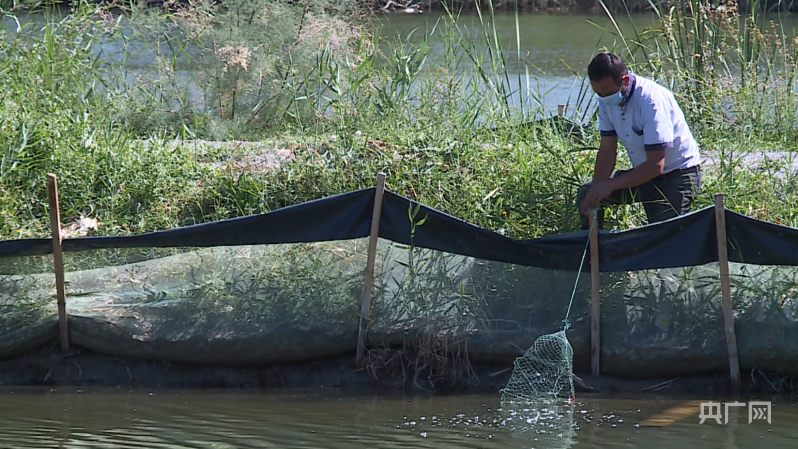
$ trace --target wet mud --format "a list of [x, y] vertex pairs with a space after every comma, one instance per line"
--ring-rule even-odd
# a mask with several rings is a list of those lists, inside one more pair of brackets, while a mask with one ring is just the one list
[[[391, 369], [356, 365], [354, 352], [300, 362], [244, 366], [203, 365], [113, 356], [95, 352], [76, 345], [65, 352], [54, 341], [31, 351], [0, 361], [0, 386], [143, 388], [148, 389], [168, 388], [187, 389], [333, 389], [356, 394], [376, 394], [401, 392], [421, 395], [498, 394], [512, 375], [512, 364], [497, 362], [469, 362], [468, 375], [442, 377], [432, 380], [413, 372], [410, 366]], [[606, 375], [595, 377], [588, 372], [576, 371], [575, 387], [577, 395], [608, 395], [695, 396], [718, 397], [732, 392], [728, 369], [711, 371], [698, 375], [637, 379]], [[742, 392], [751, 394], [786, 395], [798, 390], [798, 379], [757, 370], [742, 372]]]

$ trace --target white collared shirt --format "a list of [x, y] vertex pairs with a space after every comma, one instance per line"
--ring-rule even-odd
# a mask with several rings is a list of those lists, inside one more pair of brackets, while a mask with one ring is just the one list
[[622, 106], [606, 106], [599, 101], [599, 124], [602, 137], [616, 135], [624, 146], [634, 167], [638, 167], [647, 160], [646, 150], [665, 149], [665, 160], [664, 173], [679, 169], [689, 168], [700, 164], [699, 148], [686, 122], [683, 112], [676, 101], [671, 91], [651, 80], [637, 75], [632, 75], [634, 79], [634, 89], [626, 104]]

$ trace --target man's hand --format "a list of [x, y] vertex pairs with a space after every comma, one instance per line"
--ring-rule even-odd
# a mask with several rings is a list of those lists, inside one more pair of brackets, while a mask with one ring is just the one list
[[594, 182], [586, 195], [582, 205], [581, 206], [583, 215], [587, 215], [588, 209], [598, 207], [601, 201], [608, 197], [612, 193], [614, 189], [609, 181], [602, 182]]

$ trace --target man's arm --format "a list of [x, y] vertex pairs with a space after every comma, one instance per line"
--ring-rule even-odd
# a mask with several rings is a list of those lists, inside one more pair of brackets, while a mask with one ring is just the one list
[[593, 181], [595, 183], [607, 181], [610, 177], [615, 167], [617, 160], [617, 156], [618, 140], [617, 135], [602, 135], [601, 141], [596, 160]]
[[620, 176], [612, 178], [608, 180], [594, 182], [587, 194], [584, 203], [580, 205], [583, 214], [587, 212], [587, 208], [592, 207], [596, 207], [600, 202], [614, 191], [620, 189], [636, 186], [641, 184], [655, 177], [662, 173], [664, 165], [664, 150], [657, 150], [655, 151], [647, 151], [648, 160], [636, 168]]
[[612, 123], [608, 114], [606, 108], [603, 104], [599, 104], [598, 110], [599, 126], [600, 134], [601, 138], [598, 153], [596, 159], [593, 179], [593, 183], [600, 183], [609, 179], [615, 167], [617, 161], [618, 139], [614, 124]]
[[622, 189], [634, 187], [642, 184], [662, 174], [664, 169], [665, 161], [665, 149], [660, 150], [652, 150], [646, 151], [647, 159], [643, 164], [624, 174], [613, 178], [607, 181], [612, 191]]
[[[598, 206], [598, 202], [603, 198], [594, 198], [593, 192], [600, 186], [607, 185], [610, 177], [615, 167], [617, 160], [618, 137], [614, 131], [601, 130], [601, 141], [596, 160], [592, 185], [584, 201], [579, 206], [582, 214], [586, 214], [588, 207]], [[610, 194], [609, 190], [606, 194]]]

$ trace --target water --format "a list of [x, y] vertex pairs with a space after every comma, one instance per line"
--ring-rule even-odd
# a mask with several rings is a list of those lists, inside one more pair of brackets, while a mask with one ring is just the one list
[[[605, 14], [521, 14], [518, 18], [512, 13], [497, 13], [495, 19], [497, 34], [505, 53], [509, 80], [504, 80], [515, 94], [510, 99], [514, 106], [534, 109], [540, 107], [548, 114], [556, 111], [558, 105], [563, 104], [573, 111], [579, 106], [591, 111], [597, 104], [579, 98], [580, 91], [590, 89], [585, 79], [587, 66], [597, 52], [607, 50], [625, 55], [626, 44], [634, 47], [634, 37], [646, 29], [659, 26], [659, 19], [654, 13], [620, 14], [611, 19]], [[379, 33], [381, 37], [394, 39], [407, 36], [415, 29], [416, 41], [427, 32], [431, 32], [435, 24], [445, 13], [435, 13], [418, 15], [396, 14], [386, 16], [379, 21]], [[457, 19], [462, 34], [487, 47], [484, 36], [486, 28], [492, 38], [489, 14], [483, 13], [484, 25], [476, 13], [467, 13]], [[798, 35], [798, 16], [771, 14], [765, 17], [781, 27], [786, 36]], [[440, 37], [442, 33], [438, 30], [431, 40], [432, 48], [428, 65], [435, 68], [443, 60], [445, 47]], [[619, 35], [616, 26], [627, 40], [626, 43]], [[643, 54], [639, 52], [636, 57], [642, 58]]]
[[[518, 27], [513, 13], [502, 13], [495, 16], [496, 31], [507, 57], [508, 69], [511, 75], [524, 74], [527, 66], [534, 76], [572, 78], [574, 69], [584, 73], [589, 62], [596, 52], [604, 49], [622, 53], [626, 47], [615, 28], [616, 24], [630, 47], [634, 47], [633, 39], [647, 28], [658, 27], [660, 22], [655, 13], [645, 14], [619, 15], [613, 18], [614, 22], [604, 14], [582, 14], [556, 15], [532, 13], [518, 15]], [[377, 29], [380, 36], [386, 39], [394, 39], [407, 36], [416, 28], [415, 34], [419, 36], [432, 31], [434, 25], [440, 19], [439, 29], [448, 14], [435, 12], [430, 14], [416, 15], [397, 14], [384, 16], [377, 21]], [[484, 46], [484, 31], [493, 32], [489, 17], [483, 15], [484, 25], [476, 13], [465, 13], [457, 18], [460, 33], [482, 41]], [[763, 17], [781, 28], [788, 38], [798, 35], [798, 15], [786, 15], [770, 14]], [[432, 40], [431, 66], [443, 56], [444, 47], [439, 30]], [[519, 65], [517, 52], [520, 47], [522, 60]]]
[[[621, 52], [626, 47], [616, 28], [629, 39], [645, 29], [657, 25], [658, 19], [654, 13], [620, 14], [612, 20], [604, 14], [558, 14], [524, 13], [518, 16], [507, 12], [497, 12], [495, 19], [496, 30], [504, 52], [508, 78], [503, 80], [511, 94], [508, 100], [513, 108], [526, 114], [535, 115], [535, 110], [546, 115], [556, 112], [559, 104], [567, 105], [569, 111], [582, 114], [573, 118], [583, 118], [595, 109], [595, 98], [585, 79], [587, 64], [596, 52], [605, 49]], [[392, 39], [407, 37], [415, 30], [412, 40], [416, 42], [438, 22], [439, 28], [446, 26], [445, 12], [430, 12], [419, 15], [395, 14], [378, 16], [376, 20], [376, 33], [384, 39], [383, 51], [390, 55]], [[496, 43], [484, 41], [486, 29], [491, 39], [492, 29], [487, 11], [483, 17], [484, 24], [475, 12], [466, 12], [457, 18], [458, 31], [475, 44], [483, 55], [488, 46]], [[133, 82], [136, 74], [143, 74], [145, 79], [156, 74], [154, 67], [155, 55], [152, 50], [138, 49], [132, 52], [128, 49], [127, 82]], [[431, 52], [426, 63], [427, 70], [435, 70], [441, 66], [445, 56], [444, 33], [439, 29], [432, 36], [430, 42]], [[798, 28], [798, 16], [772, 14], [766, 18], [781, 24], [786, 35], [793, 36]], [[202, 92], [193, 80], [194, 73], [180, 69], [176, 73], [177, 78], [186, 82], [188, 95], [195, 100], [202, 100]], [[465, 84], [475, 73], [474, 65], [459, 48], [462, 62], [458, 68], [465, 74]], [[103, 46], [105, 57], [121, 58], [123, 41]], [[19, 12], [19, 23], [44, 23], [43, 15], [29, 15]], [[9, 18], [4, 18], [4, 24], [14, 30], [16, 24]], [[491, 69], [486, 63], [485, 68], [491, 73]], [[580, 97], [585, 92], [588, 98]]]
[[[535, 110], [541, 107], [544, 113], [554, 113], [560, 104], [567, 105], [570, 111], [579, 105], [589, 107], [584, 100], [580, 100], [580, 92], [588, 89], [585, 77], [588, 63], [598, 50], [604, 48], [621, 52], [622, 42], [616, 35], [613, 23], [606, 15], [566, 15], [524, 14], [517, 17], [511, 13], [498, 13], [495, 17], [497, 36], [505, 53], [506, 68], [510, 79], [502, 79], [513, 93], [509, 101], [516, 108]], [[415, 30], [412, 40], [418, 42], [425, 33], [431, 33], [437, 21], [439, 29], [432, 35], [428, 67], [435, 67], [444, 64], [445, 47], [442, 36], [447, 23], [445, 12], [420, 15], [395, 14], [386, 16], [378, 21], [378, 31], [380, 36], [387, 40], [407, 37]], [[470, 13], [457, 18], [458, 29], [455, 34], [467, 36], [467, 41], [477, 44], [483, 49], [496, 42], [485, 42], [485, 31], [492, 33], [489, 17], [483, 16], [484, 24], [476, 13]], [[624, 35], [633, 36], [635, 29], [641, 30], [657, 23], [657, 17], [651, 14], [617, 17], [617, 25]], [[473, 65], [465, 58], [461, 67], [473, 70]], [[485, 70], [492, 71], [488, 65]]]
[[[616, 43], [622, 46], [621, 40], [615, 36], [614, 26], [606, 15], [562, 15], [528, 14], [519, 15], [517, 29], [515, 14], [496, 14], [495, 21], [498, 37], [506, 53], [509, 74], [525, 73], [525, 66], [529, 66], [534, 76], [572, 77], [572, 67], [583, 71], [596, 51], [603, 46], [612, 50]], [[446, 20], [446, 13], [434, 13], [422, 15], [387, 15], [377, 22], [380, 36], [389, 39], [407, 36], [415, 29], [418, 36], [431, 31], [437, 20], [441, 20], [440, 28]], [[460, 16], [457, 20], [460, 32], [484, 43], [484, 30], [492, 31], [488, 17], [483, 17], [486, 23], [481, 23], [478, 14], [470, 13]], [[658, 23], [654, 14], [638, 14], [631, 16], [623, 16], [616, 18], [617, 25], [626, 36], [633, 36], [636, 27], [639, 31]], [[438, 30], [437, 39], [433, 38], [433, 52], [431, 56], [431, 66], [442, 57], [444, 47]], [[517, 52], [519, 41], [522, 61], [519, 65]]]
[[[714, 448], [794, 448], [798, 430], [792, 425], [798, 418], [797, 403], [773, 402], [770, 426], [765, 420], [748, 423], [747, 409], [733, 407], [729, 424], [718, 424], [711, 420], [699, 425], [698, 401], [580, 398], [575, 405], [553, 410], [501, 410], [497, 396], [479, 396], [426, 398], [412, 397], [343, 396], [328, 392], [287, 392], [279, 393], [223, 392], [82, 390], [62, 389], [54, 391], [12, 389], [0, 391], [0, 447], [27, 448], [323, 448], [591, 448], [644, 447], [665, 449], [691, 447]], [[680, 418], [659, 427], [647, 427], [647, 418], [674, 416], [674, 411], [682, 410]]]

